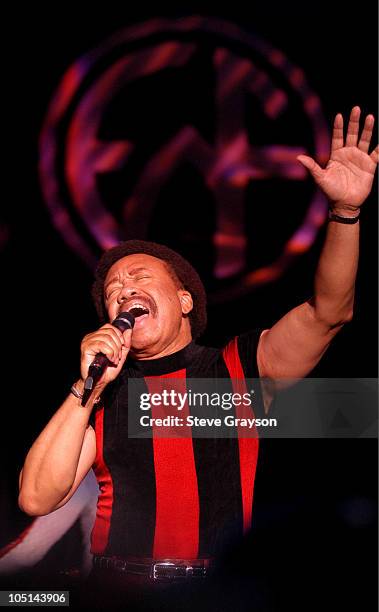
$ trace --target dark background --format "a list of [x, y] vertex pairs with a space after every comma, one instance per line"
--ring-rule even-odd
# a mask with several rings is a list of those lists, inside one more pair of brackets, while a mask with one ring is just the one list
[[[338, 111], [346, 117], [353, 105], [359, 104], [364, 113], [377, 113], [377, 11], [375, 2], [365, 0], [351, 9], [341, 2], [269, 2], [252, 5], [237, 1], [226, 11], [216, 5], [189, 3], [173, 9], [164, 4], [148, 9], [107, 3], [100, 8], [60, 4], [44, 9], [23, 9], [21, 16], [15, 8], [5, 21], [9, 41], [6, 56], [5, 115], [3, 129], [5, 159], [2, 240], [5, 374], [3, 385], [3, 408], [6, 421], [3, 433], [3, 456], [1, 511], [3, 526], [0, 545], [8, 543], [30, 520], [17, 509], [17, 475], [30, 444], [67, 393], [78, 374], [80, 339], [98, 324], [89, 296], [92, 274], [68, 248], [53, 227], [40, 191], [37, 169], [39, 132], [51, 97], [70, 63], [119, 28], [154, 16], [182, 16], [197, 13], [225, 18], [266, 39], [306, 72], [309, 85], [319, 95], [329, 124]], [[376, 597], [376, 554], [377, 440], [264, 440], [256, 484], [253, 534], [234, 558], [235, 573], [243, 584], [230, 599], [243, 607], [250, 599], [249, 580], [254, 576], [274, 609], [283, 609], [285, 602], [301, 602], [307, 609], [316, 601], [346, 605], [359, 601], [368, 611], [368, 600]], [[354, 320], [339, 335], [311, 376], [336, 377], [377, 377], [377, 190], [376, 186], [362, 211], [360, 263]], [[312, 295], [313, 277], [323, 238], [322, 231], [312, 248], [275, 284], [263, 287], [235, 303], [211, 306], [204, 344], [221, 345], [228, 337], [253, 327], [270, 327], [280, 316]], [[280, 203], [283, 212], [287, 207], [287, 201]], [[62, 556], [62, 543], [55, 553]], [[229, 314], [229, 323], [221, 325]]]

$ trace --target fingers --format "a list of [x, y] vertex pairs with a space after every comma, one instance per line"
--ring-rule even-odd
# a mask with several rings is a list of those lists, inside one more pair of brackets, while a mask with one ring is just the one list
[[[337, 114], [334, 121], [331, 148], [332, 152], [345, 146], [348, 147], [357, 147], [362, 151], [367, 153], [369, 149], [375, 120], [372, 114], [367, 115], [364, 124], [360, 138], [358, 141], [359, 133], [359, 127], [361, 112], [360, 106], [355, 106], [351, 111], [347, 131], [345, 144], [344, 141], [343, 126], [344, 124], [342, 114]], [[371, 155], [371, 157], [376, 162], [376, 154], [374, 150]]]
[[344, 144], [343, 131], [343, 117], [340, 113], [336, 115], [334, 122], [331, 148], [332, 151], [342, 148]]
[[367, 153], [368, 152], [372, 135], [375, 118], [371, 114], [366, 117], [362, 133], [358, 144], [358, 148], [363, 151]]
[[110, 333], [110, 334], [114, 339], [115, 341], [120, 340], [121, 344], [125, 343], [124, 342], [124, 337], [122, 332], [117, 328], [110, 324], [106, 324], [97, 331], [106, 330], [106, 333]]
[[348, 125], [346, 139], [346, 147], [356, 146], [358, 141], [359, 127], [359, 122], [361, 111], [359, 107], [355, 106], [352, 110], [350, 114], [349, 124]]
[[96, 340], [105, 342], [105, 349], [107, 344], [110, 352], [105, 352], [100, 349], [100, 352], [104, 352], [104, 353], [112, 362], [117, 364], [121, 358], [122, 352], [121, 350], [124, 343], [124, 339], [122, 334], [119, 330], [112, 326], [107, 324], [97, 332]]
[[94, 338], [88, 339], [83, 345], [82, 349], [84, 354], [87, 356], [93, 357], [99, 352], [105, 355], [112, 363], [117, 364], [121, 356], [121, 347], [119, 347], [106, 335], [98, 335]]
[[92, 356], [99, 352], [103, 353], [109, 360], [115, 364], [119, 362], [122, 357], [122, 348], [125, 344], [124, 338], [121, 332], [112, 326], [107, 324], [94, 333], [85, 336], [82, 343], [82, 352], [87, 355]]

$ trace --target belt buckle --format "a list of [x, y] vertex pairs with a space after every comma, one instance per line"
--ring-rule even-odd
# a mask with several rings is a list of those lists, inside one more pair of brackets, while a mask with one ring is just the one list
[[188, 565], [186, 566], [185, 567], [186, 573], [186, 577], [187, 579], [193, 576], [194, 574], [194, 568], [192, 566]]
[[101, 556], [99, 557], [95, 557], [96, 563], [97, 566], [101, 569], [105, 569], [107, 570], [111, 568], [111, 562], [112, 560], [108, 557]]
[[114, 569], [121, 572], [125, 572], [126, 570], [127, 563], [124, 559], [118, 558], [116, 558], [113, 563], [113, 565]]
[[[164, 581], [168, 581], [172, 580], [175, 576], [176, 565], [171, 562], [156, 562], [152, 564], [151, 572], [150, 576], [152, 580], [157, 581], [161, 580]], [[159, 568], [163, 568], [166, 570], [171, 567], [173, 570], [169, 575], [159, 575]]]

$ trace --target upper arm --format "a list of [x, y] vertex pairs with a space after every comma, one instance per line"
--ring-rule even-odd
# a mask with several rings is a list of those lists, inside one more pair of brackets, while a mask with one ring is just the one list
[[70, 490], [66, 495], [51, 511], [56, 510], [68, 502], [75, 492], [84, 478], [91, 468], [95, 461], [96, 453], [96, 439], [95, 432], [92, 426], [90, 424], [86, 430], [80, 455], [75, 478]]
[[275, 379], [275, 388], [283, 388], [291, 384], [290, 379], [303, 378], [316, 366], [342, 325], [331, 327], [316, 317], [314, 308], [310, 302], [306, 302], [292, 310], [283, 317], [270, 329], [264, 330], [260, 337], [257, 350], [257, 359], [260, 376]]

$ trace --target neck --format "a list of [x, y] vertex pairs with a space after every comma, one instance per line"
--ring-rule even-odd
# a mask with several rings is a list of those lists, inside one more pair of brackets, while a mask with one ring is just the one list
[[182, 349], [186, 346], [192, 341], [192, 337], [190, 332], [176, 337], [173, 341], [169, 342], [166, 346], [158, 348], [154, 346], [139, 348], [131, 347], [130, 351], [130, 355], [133, 359], [138, 360], [143, 360], [156, 359], [175, 353]]

